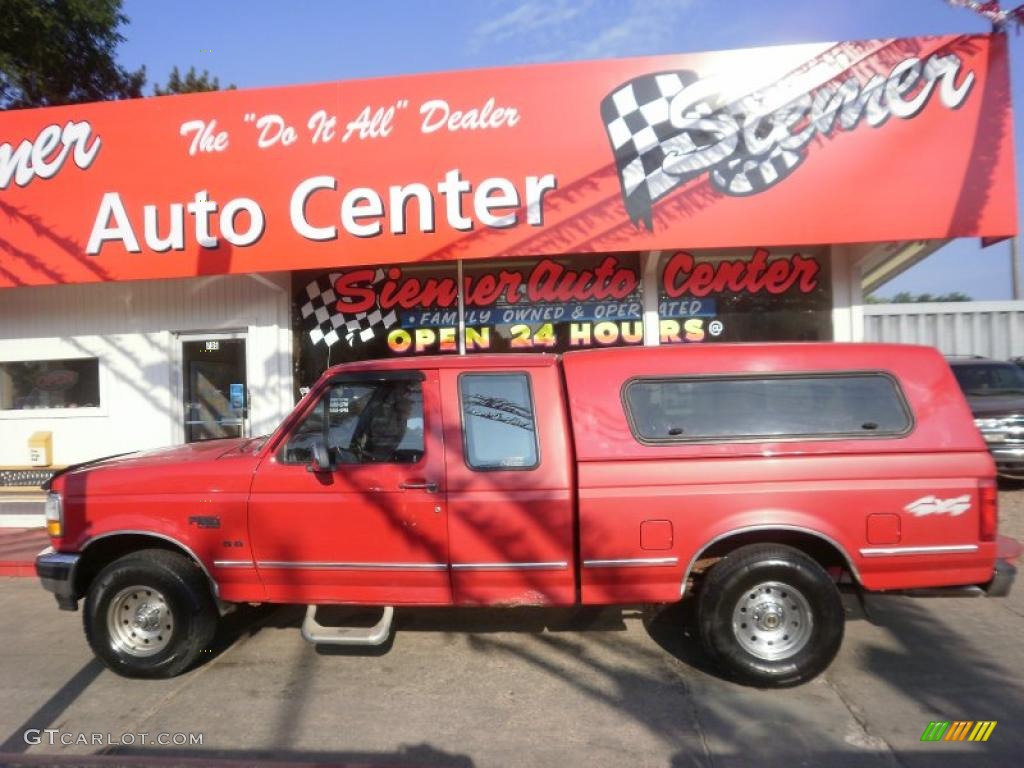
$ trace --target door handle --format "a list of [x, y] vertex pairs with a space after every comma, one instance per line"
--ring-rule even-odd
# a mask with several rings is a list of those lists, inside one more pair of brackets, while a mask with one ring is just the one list
[[399, 488], [404, 490], [421, 489], [425, 490], [430, 493], [435, 493], [438, 489], [438, 485], [436, 482], [422, 481], [417, 482], [403, 482], [399, 484]]

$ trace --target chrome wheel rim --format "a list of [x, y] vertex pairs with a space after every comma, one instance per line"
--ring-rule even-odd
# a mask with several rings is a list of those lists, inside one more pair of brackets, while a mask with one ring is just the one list
[[153, 656], [166, 648], [174, 630], [173, 616], [164, 596], [152, 587], [136, 585], [120, 590], [110, 602], [107, 613], [107, 624], [110, 641], [114, 649], [127, 655], [138, 658]]
[[795, 656], [808, 644], [813, 628], [813, 617], [809, 603], [801, 592], [788, 584], [776, 581], [758, 583], [741, 594], [733, 612], [733, 632], [740, 646], [753, 656], [766, 661], [775, 661]]

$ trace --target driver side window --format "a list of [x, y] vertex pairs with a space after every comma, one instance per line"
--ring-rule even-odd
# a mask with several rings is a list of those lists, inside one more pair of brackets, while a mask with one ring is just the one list
[[319, 443], [326, 446], [331, 462], [336, 465], [378, 463], [414, 464], [420, 461], [424, 452], [424, 428], [422, 382], [409, 379], [363, 382], [339, 382], [331, 385], [316, 406], [287, 440], [279, 460], [289, 464], [306, 464], [312, 461], [313, 446]]

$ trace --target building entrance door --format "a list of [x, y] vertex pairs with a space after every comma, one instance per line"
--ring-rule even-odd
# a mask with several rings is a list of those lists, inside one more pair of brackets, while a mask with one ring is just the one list
[[231, 437], [243, 437], [248, 435], [249, 409], [246, 370], [246, 340], [244, 334], [213, 334], [205, 336], [181, 336], [181, 385], [183, 412], [184, 440], [189, 443], [204, 440]]

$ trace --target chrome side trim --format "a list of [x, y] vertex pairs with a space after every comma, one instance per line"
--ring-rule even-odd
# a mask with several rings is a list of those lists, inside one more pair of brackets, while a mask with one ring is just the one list
[[173, 544], [187, 553], [199, 566], [210, 582], [213, 588], [214, 595], [219, 601], [219, 584], [212, 576], [203, 560], [197, 556], [193, 550], [178, 540], [164, 534], [140, 530], [127, 529], [103, 533], [84, 542], [81, 548], [83, 555], [88, 546], [97, 541], [107, 538], [120, 535], [133, 535], [146, 536], [163, 540]]
[[648, 567], [673, 566], [678, 564], [678, 557], [647, 558], [598, 559], [584, 560], [582, 565], [586, 568], [605, 568], [628, 567]]
[[254, 562], [251, 560], [213, 560], [213, 566], [220, 568], [250, 568], [254, 567]]
[[452, 570], [553, 570], [564, 569], [568, 567], [568, 561], [551, 561], [549, 562], [504, 562], [456, 563], [452, 564]]
[[415, 570], [438, 571], [447, 570], [447, 564], [442, 563], [394, 562], [328, 562], [306, 561], [257, 561], [256, 565], [260, 568], [275, 569], [303, 569], [326, 570]]
[[977, 551], [979, 547], [975, 544], [966, 544], [962, 545], [921, 546], [903, 547], [887, 547], [863, 548], [859, 550], [861, 555], [865, 557], [900, 556], [907, 555], [947, 554], [960, 553], [968, 553]]
[[833, 538], [818, 531], [800, 526], [784, 524], [769, 524], [742, 527], [730, 530], [714, 537], [698, 550], [691, 559], [682, 580], [680, 592], [681, 598], [685, 593], [686, 585], [695, 564], [702, 554], [710, 547], [718, 542], [735, 535], [751, 532], [780, 530], [785, 531], [791, 531], [809, 534], [825, 541], [837, 549], [846, 561], [847, 565], [858, 583], [862, 582], [858, 571], [847, 551]]

